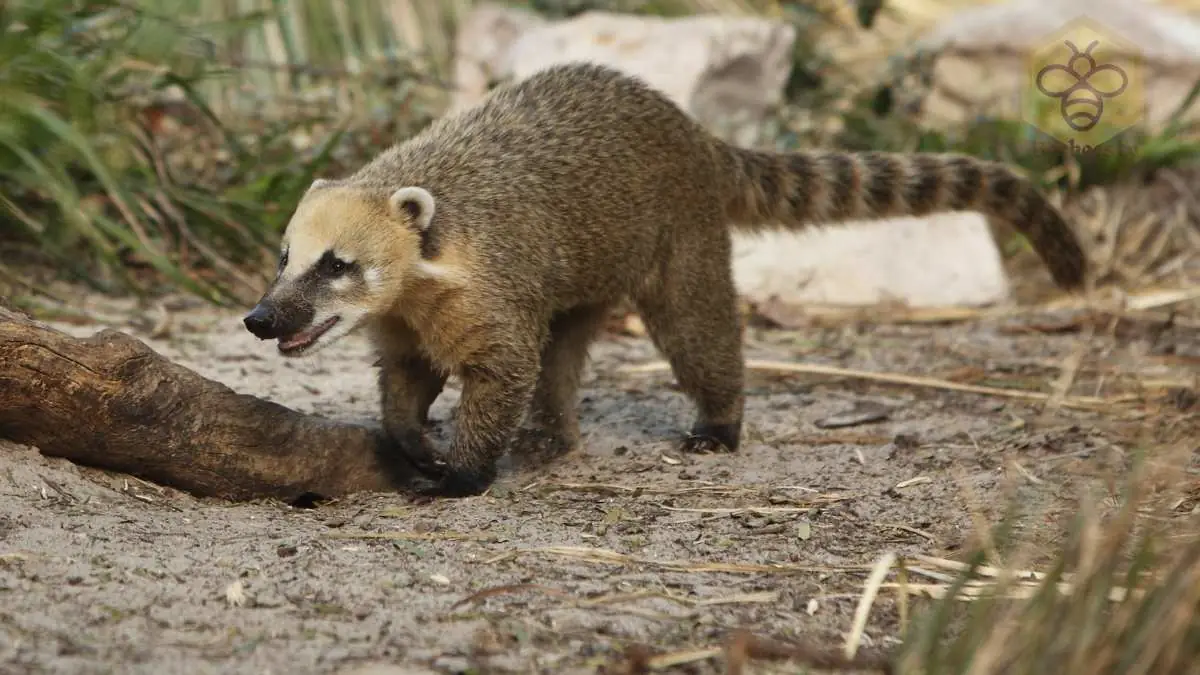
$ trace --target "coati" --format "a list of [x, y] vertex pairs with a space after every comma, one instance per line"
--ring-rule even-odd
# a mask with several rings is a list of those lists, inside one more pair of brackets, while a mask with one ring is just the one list
[[[642, 81], [601, 65], [574, 63], [547, 68], [517, 83], [502, 86], [473, 108], [439, 119], [419, 134], [388, 149], [347, 178], [316, 180], [301, 199], [283, 235], [277, 278], [243, 323], [259, 339], [274, 339], [285, 356], [309, 355], [359, 327], [367, 329], [379, 354], [383, 426], [395, 447], [426, 473], [427, 493], [449, 496], [477, 495], [493, 483], [498, 457], [511, 445], [516, 452], [567, 452], [579, 442], [576, 393], [589, 346], [614, 302], [630, 299], [697, 412], [683, 451], [734, 451], [739, 447], [743, 413], [742, 335], [731, 266], [731, 226], [753, 231], [771, 227], [801, 228], [851, 219], [974, 209], [1005, 220], [1027, 236], [1059, 286], [1076, 290], [1085, 279], [1086, 258], [1072, 231], [1036, 188], [1004, 165], [963, 155], [820, 151], [778, 153], [738, 148], [710, 134], [664, 95]], [[463, 387], [452, 447], [442, 456], [428, 448], [421, 435], [428, 411], [451, 373], [460, 376]], [[528, 411], [532, 426], [519, 428]]]

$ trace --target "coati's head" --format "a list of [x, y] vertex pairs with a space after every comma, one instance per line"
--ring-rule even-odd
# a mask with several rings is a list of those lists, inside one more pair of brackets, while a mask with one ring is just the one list
[[245, 327], [260, 340], [277, 339], [279, 352], [288, 356], [308, 355], [350, 333], [371, 317], [387, 311], [400, 299], [405, 284], [415, 276], [438, 275], [441, 269], [422, 257], [423, 240], [428, 236], [435, 209], [434, 197], [422, 187], [404, 187], [388, 192], [318, 178], [302, 199], [285, 230], [276, 278], [257, 305], [243, 319]]

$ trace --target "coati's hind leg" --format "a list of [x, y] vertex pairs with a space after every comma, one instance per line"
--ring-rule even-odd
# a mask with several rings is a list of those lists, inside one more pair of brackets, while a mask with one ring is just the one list
[[590, 344], [600, 329], [607, 314], [608, 305], [594, 305], [574, 308], [556, 315], [551, 321], [549, 338], [541, 352], [541, 369], [530, 407], [530, 426], [519, 431], [513, 449], [525, 459], [545, 459], [572, 451], [579, 442], [577, 395]]
[[701, 231], [687, 241], [677, 242], [661, 280], [634, 300], [651, 338], [668, 361], [681, 389], [697, 406], [697, 414], [689, 435], [680, 448], [687, 452], [736, 451], [740, 443], [744, 402], [743, 386], [744, 368], [740, 319], [737, 309], [737, 298], [729, 260], [731, 243], [726, 230], [716, 227], [705, 228], [725, 236], [707, 236]]

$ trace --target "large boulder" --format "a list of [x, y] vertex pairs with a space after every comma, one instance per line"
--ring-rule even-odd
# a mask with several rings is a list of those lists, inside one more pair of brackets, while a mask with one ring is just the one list
[[727, 137], [753, 143], [770, 111], [782, 101], [782, 90], [790, 73], [795, 31], [790, 24], [761, 18], [705, 15], [671, 19], [589, 11], [563, 21], [548, 21], [528, 11], [483, 3], [467, 16], [460, 28], [457, 41], [457, 87], [454, 109], [472, 105], [485, 95], [489, 83], [506, 79], [522, 79], [545, 67], [568, 61], [586, 61], [608, 65], [640, 77], [662, 91], [705, 124]]

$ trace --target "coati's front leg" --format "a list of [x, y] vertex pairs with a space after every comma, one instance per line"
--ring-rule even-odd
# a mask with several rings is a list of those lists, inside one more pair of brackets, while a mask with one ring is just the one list
[[428, 420], [428, 411], [443, 390], [446, 380], [446, 375], [438, 371], [428, 359], [416, 351], [384, 354], [380, 361], [379, 381], [381, 393], [382, 423], [387, 436], [406, 455], [420, 455], [424, 450], [423, 429]]
[[538, 378], [539, 366], [537, 340], [523, 340], [510, 334], [492, 342], [497, 346], [487, 350], [483, 356], [463, 364], [459, 370], [463, 388], [457, 412], [457, 429], [449, 452], [443, 461], [432, 462], [417, 460], [417, 467], [434, 480], [434, 485], [419, 490], [429, 496], [462, 497], [483, 493], [497, 477], [497, 463], [513, 438], [528, 407]]
[[378, 356], [380, 400], [382, 425], [390, 445], [386, 450], [416, 460], [429, 456], [430, 451], [425, 442], [423, 432], [431, 406], [443, 390], [447, 377], [446, 373], [439, 371], [421, 351], [416, 333], [403, 322], [395, 321], [374, 326], [372, 337]]

